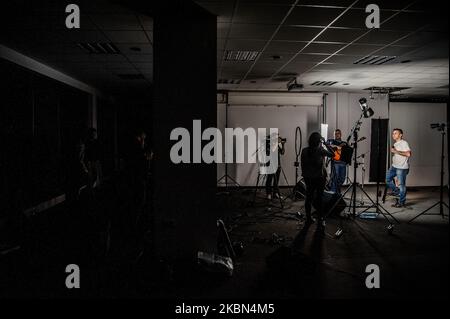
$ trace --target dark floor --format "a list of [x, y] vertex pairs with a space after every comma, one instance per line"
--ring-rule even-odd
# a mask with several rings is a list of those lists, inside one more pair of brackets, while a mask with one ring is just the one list
[[[252, 206], [253, 191], [245, 188], [217, 194], [218, 214], [223, 217], [232, 241], [243, 243], [243, 254], [235, 259], [233, 276], [208, 273], [189, 262], [172, 265], [155, 261], [149, 252], [150, 242], [148, 233], [137, 231], [126, 231], [119, 213], [111, 217], [111, 212], [129, 209], [125, 201], [112, 201], [111, 196], [117, 189], [106, 187], [96, 195], [96, 200], [86, 200], [64, 205], [24, 220], [17, 245], [10, 242], [11, 249], [0, 254], [0, 297], [175, 297], [208, 298], [345, 298], [383, 297], [404, 298], [410, 297], [448, 298], [449, 240], [448, 217], [434, 216], [423, 216], [409, 224], [409, 220], [438, 200], [438, 189], [411, 189], [408, 195], [408, 207], [401, 209], [390, 208], [393, 199], [388, 199], [385, 205], [395, 229], [391, 234], [387, 229], [388, 223], [381, 214], [375, 219], [329, 217], [324, 234], [314, 224], [308, 227], [304, 225], [303, 200], [285, 199], [283, 210], [276, 200], [269, 202], [263, 198], [263, 192], [257, 192], [256, 200]], [[83, 271], [83, 289], [69, 291], [64, 285], [65, 265], [77, 262]], [[381, 288], [369, 290], [365, 285], [365, 267], [373, 263], [380, 267]], [[343, 229], [342, 237], [335, 238], [337, 228]], [[366, 188], [371, 196], [375, 197], [373, 188]], [[358, 203], [362, 198], [367, 205], [370, 201], [358, 195]], [[284, 193], [289, 196], [290, 190], [285, 188]], [[400, 223], [395, 223], [390, 216], [395, 217]], [[3, 239], [12, 237], [2, 234]], [[438, 213], [437, 208], [429, 213]]]
[[[236, 266], [235, 276], [215, 292], [214, 296], [304, 297], [333, 298], [390, 297], [448, 297], [449, 236], [448, 219], [448, 209], [444, 210], [447, 217], [425, 215], [408, 224], [409, 220], [439, 200], [439, 189], [411, 189], [408, 195], [408, 204], [406, 208], [400, 209], [390, 207], [395, 199], [387, 198], [384, 208], [401, 223], [397, 224], [387, 213], [390, 223], [381, 214], [375, 219], [364, 219], [357, 217], [353, 219], [329, 218], [324, 235], [315, 224], [305, 228], [304, 221], [297, 213], [304, 213], [302, 201], [293, 202], [287, 198], [284, 210], [268, 206], [261, 191], [253, 208], [246, 207], [243, 192], [234, 192], [227, 198], [223, 199], [234, 213], [229, 216], [228, 223], [232, 228], [230, 235], [233, 240], [242, 241], [245, 245], [245, 254]], [[365, 267], [369, 264], [375, 264], [380, 267], [381, 279], [381, 290], [368, 290], [365, 285]], [[358, 191], [358, 202], [364, 201], [365, 206], [371, 204], [369, 198], [360, 196]], [[374, 187], [365, 188], [373, 200], [376, 200]], [[334, 234], [338, 228], [344, 229], [343, 235], [337, 239]], [[386, 228], [392, 222], [395, 230], [390, 234]], [[439, 209], [435, 208], [428, 213], [439, 213]], [[273, 206], [278, 206], [278, 201], [272, 201]], [[252, 196], [250, 190], [248, 196], [250, 202]], [[285, 194], [289, 195], [289, 190], [285, 190]], [[368, 209], [372, 213], [376, 209]]]

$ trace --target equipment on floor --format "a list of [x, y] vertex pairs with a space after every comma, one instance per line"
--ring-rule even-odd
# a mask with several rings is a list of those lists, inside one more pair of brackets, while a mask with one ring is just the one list
[[306, 198], [306, 186], [304, 182], [304, 179], [300, 179], [302, 180], [298, 181], [294, 187], [293, 193], [296, 195], [296, 198], [301, 197]]
[[[363, 118], [367, 118], [373, 116], [373, 111], [367, 106], [367, 102], [365, 98], [361, 98], [359, 102], [362, 112], [359, 118], [354, 125], [347, 139], [347, 145], [353, 137], [352, 145], [354, 150], [353, 153], [353, 181], [343, 193], [339, 195], [342, 200], [349, 191], [351, 191], [351, 197], [348, 206], [348, 213], [354, 218], [362, 213], [367, 212], [370, 208], [375, 208], [377, 214], [381, 214], [383, 218], [387, 221], [390, 228], [393, 229], [392, 223], [388, 216], [397, 223], [400, 222], [378, 202], [379, 186], [379, 179], [377, 185], [376, 201], [373, 200], [357, 181], [357, 170], [359, 165], [358, 158], [358, 143], [360, 140], [358, 134], [363, 122]], [[357, 205], [356, 201], [357, 189], [358, 189], [368, 198], [372, 205]], [[332, 213], [338, 202], [337, 200], [327, 211], [326, 216]], [[356, 208], [364, 208], [364, 210], [357, 213]], [[377, 140], [381, 143], [380, 139], [379, 128], [378, 130], [378, 136]], [[339, 229], [343, 228], [342, 223]], [[381, 160], [381, 158], [378, 162], [378, 166]], [[377, 152], [378, 156], [380, 152]]]
[[[344, 200], [339, 194], [329, 191], [324, 191], [321, 199], [322, 203], [322, 211], [324, 212], [328, 212], [328, 216], [338, 216], [346, 207], [347, 206]], [[313, 202], [313, 206], [317, 211], [319, 208], [320, 203], [318, 198], [314, 198], [316, 199]]]
[[234, 248], [231, 242], [223, 220], [219, 219], [217, 220], [218, 234], [218, 238], [217, 243], [219, 254], [230, 257], [233, 260], [236, 256], [236, 252], [235, 254]]

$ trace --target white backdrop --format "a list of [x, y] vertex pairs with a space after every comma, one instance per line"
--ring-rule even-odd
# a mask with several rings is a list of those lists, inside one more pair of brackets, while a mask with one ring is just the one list
[[[314, 131], [319, 131], [319, 106], [269, 106], [247, 105], [232, 105], [228, 107], [228, 127], [235, 128], [240, 127], [244, 129], [251, 127], [256, 129], [259, 128], [278, 128], [281, 136], [287, 138], [286, 149], [285, 155], [281, 157], [281, 163], [287, 179], [287, 182], [282, 174], [280, 178], [280, 186], [285, 185], [294, 185], [295, 181], [295, 132], [297, 126], [301, 127], [302, 135], [302, 147], [306, 146], [308, 135]], [[228, 174], [238, 182], [241, 186], [255, 186], [258, 172], [258, 164], [228, 164]], [[225, 112], [226, 108], [225, 104], [219, 104], [218, 121], [219, 128], [223, 130], [221, 126], [225, 127]], [[224, 164], [218, 164], [218, 178], [224, 175]], [[302, 173], [299, 168], [299, 175]]]
[[[408, 186], [438, 186], [440, 179], [440, 134], [435, 130], [430, 129], [430, 123], [446, 123], [447, 104], [425, 103], [389, 103], [387, 96], [371, 100], [366, 92], [362, 93], [342, 93], [328, 93], [326, 99], [326, 116], [329, 127], [329, 139], [334, 129], [338, 127], [342, 130], [344, 139], [348, 136], [350, 130], [360, 114], [358, 101], [362, 96], [366, 97], [370, 105], [375, 111], [373, 118], [389, 118], [389, 124], [390, 130], [395, 127], [401, 127], [405, 133], [405, 139], [410, 143], [413, 153], [411, 160], [411, 170], [407, 180]], [[295, 127], [301, 126], [303, 137], [302, 145], [306, 146], [307, 137], [311, 132], [320, 130], [320, 117], [318, 112], [322, 95], [311, 96], [298, 94], [268, 93], [252, 94], [234, 93], [229, 100], [233, 103], [228, 108], [228, 127], [256, 128], [261, 127], [278, 127], [281, 134], [288, 139], [286, 146], [286, 155], [282, 157], [282, 164], [288, 180], [292, 186], [295, 181], [295, 168], [293, 164], [295, 160], [294, 142], [295, 136]], [[256, 182], [257, 172], [256, 164], [228, 164], [228, 174], [244, 186], [254, 186]], [[359, 144], [358, 154], [367, 153], [365, 183], [368, 183], [370, 167], [370, 143], [371, 119], [364, 119], [359, 136], [368, 138]], [[222, 132], [225, 127], [225, 104], [218, 104], [217, 121], [218, 127]], [[217, 164], [218, 179], [224, 175], [224, 164]], [[358, 172], [358, 183], [361, 179], [361, 166]], [[287, 184], [282, 176], [280, 185]], [[350, 169], [349, 178], [353, 178], [352, 169]], [[275, 106], [281, 104], [291, 106]], [[448, 180], [446, 173], [445, 184]]]
[[[431, 103], [390, 103], [390, 129], [397, 127], [404, 131], [404, 138], [409, 144], [412, 150], [412, 156], [410, 160], [410, 170], [407, 180], [407, 186], [440, 186], [441, 135], [438, 131], [430, 128], [430, 123], [447, 123], [447, 117], [446, 113], [447, 109], [447, 104]], [[445, 170], [444, 185], [448, 184], [447, 171], [447, 141], [445, 137]]]

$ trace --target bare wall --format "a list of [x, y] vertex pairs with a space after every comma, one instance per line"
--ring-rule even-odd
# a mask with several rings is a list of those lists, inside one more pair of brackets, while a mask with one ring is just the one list
[[[430, 123], [446, 123], [447, 115], [447, 104], [443, 103], [414, 103], [398, 102], [396, 103], [390, 103], [390, 125], [391, 129], [398, 127], [404, 131], [404, 139], [409, 143], [412, 150], [412, 156], [410, 160], [410, 172], [407, 178], [407, 186], [436, 186], [440, 185], [441, 139], [441, 134], [436, 130], [430, 128]], [[447, 146], [447, 142], [446, 138], [444, 142], [445, 148], [445, 157], [448, 153]], [[444, 184], [448, 184], [447, 172], [444, 179]], [[445, 171], [447, 171], [448, 162], [444, 161]]]

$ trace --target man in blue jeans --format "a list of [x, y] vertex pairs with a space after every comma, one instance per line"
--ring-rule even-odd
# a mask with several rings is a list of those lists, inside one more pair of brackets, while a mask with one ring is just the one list
[[[400, 208], [405, 206], [406, 198], [406, 177], [409, 172], [409, 159], [411, 156], [411, 150], [408, 143], [403, 138], [403, 132], [400, 128], [395, 128], [392, 132], [392, 137], [395, 142], [391, 149], [391, 153], [393, 154], [392, 161], [392, 165], [387, 173], [386, 180], [387, 187], [392, 191], [390, 195], [399, 196], [397, 203], [393, 205], [393, 207]], [[394, 180], [395, 176], [397, 179], [398, 187], [395, 183]]]
[[[344, 161], [332, 159], [331, 168], [331, 176], [330, 191], [340, 194], [341, 192], [341, 188], [345, 181], [346, 177], [347, 164]], [[336, 129], [334, 132], [334, 139], [329, 139], [327, 142], [335, 152], [340, 152], [341, 148], [347, 143], [342, 140], [342, 134], [340, 129]]]

